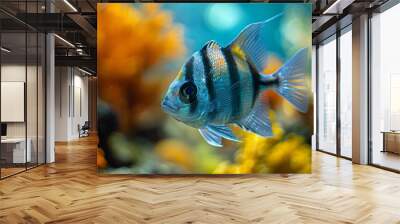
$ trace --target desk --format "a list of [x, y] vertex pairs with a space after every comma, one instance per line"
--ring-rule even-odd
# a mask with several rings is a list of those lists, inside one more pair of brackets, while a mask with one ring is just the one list
[[383, 133], [383, 151], [381, 152], [390, 152], [398, 154], [400, 154], [400, 132], [385, 131], [380, 133]]
[[1, 152], [2, 158], [6, 160], [6, 163], [20, 163], [31, 162], [31, 145], [32, 143], [30, 138], [28, 138], [26, 142], [28, 143], [26, 149], [26, 153], [25, 150], [25, 138], [4, 138], [6, 139], [1, 139], [1, 145], [2, 154]]

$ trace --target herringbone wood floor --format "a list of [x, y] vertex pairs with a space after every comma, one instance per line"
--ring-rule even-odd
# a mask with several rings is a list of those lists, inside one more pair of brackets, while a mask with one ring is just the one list
[[40, 167], [7, 179], [0, 181], [0, 223], [174, 223], [352, 223], [400, 223], [400, 175], [381, 170], [373, 167], [353, 165], [348, 161], [318, 152], [313, 154], [313, 175], [290, 175], [286, 177], [282, 175], [206, 177], [202, 176], [178, 177], [97, 176], [96, 171], [96, 143], [94, 137], [64, 145], [58, 145], [55, 164]]

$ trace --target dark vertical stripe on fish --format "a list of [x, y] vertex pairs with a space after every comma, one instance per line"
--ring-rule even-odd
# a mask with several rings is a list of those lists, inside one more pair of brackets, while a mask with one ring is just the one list
[[194, 58], [193, 55], [185, 65], [185, 72], [184, 76], [186, 81], [193, 82], [193, 66]]
[[259, 74], [258, 72], [251, 63], [247, 60], [247, 63], [252, 77], [253, 85], [253, 93], [252, 104], [253, 106], [258, 96], [259, 90]]
[[231, 48], [222, 48], [222, 52], [225, 59], [227, 65], [230, 82], [231, 91], [230, 93], [232, 98], [231, 99], [231, 106], [232, 118], [235, 118], [240, 115], [241, 103], [241, 95], [240, 97], [241, 92], [239, 74], [238, 70], [237, 65], [230, 49]]
[[[186, 81], [194, 83], [193, 76], [193, 67], [194, 57], [192, 56], [186, 64], [185, 67], [185, 72], [184, 76]], [[197, 105], [197, 97], [196, 95], [196, 100], [190, 103], [190, 108], [189, 110], [191, 114], [195, 112]]]
[[[213, 76], [211, 72], [211, 64], [210, 60], [207, 55], [207, 45], [201, 49], [201, 56], [204, 67], [204, 72], [207, 90], [208, 90], [209, 100], [209, 102], [213, 102], [215, 100], [216, 96], [216, 92], [214, 86], [213, 80]], [[216, 111], [214, 110], [209, 113], [208, 116], [210, 120], [214, 119], [216, 115]]]

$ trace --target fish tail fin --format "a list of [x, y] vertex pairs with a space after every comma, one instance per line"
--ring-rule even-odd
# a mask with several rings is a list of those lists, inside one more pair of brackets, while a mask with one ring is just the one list
[[[308, 97], [305, 80], [305, 77], [307, 65], [308, 52], [307, 48], [303, 48], [296, 53], [293, 57], [276, 72], [272, 75], [277, 81], [277, 86], [276, 91], [283, 97], [287, 100], [298, 110], [304, 113], [308, 111]], [[261, 81], [264, 79], [271, 79], [270, 75], [262, 76]]]

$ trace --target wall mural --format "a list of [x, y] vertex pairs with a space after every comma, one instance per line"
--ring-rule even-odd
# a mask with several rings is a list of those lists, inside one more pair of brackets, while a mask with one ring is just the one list
[[140, 3], [128, 4], [104, 3], [98, 5], [98, 59], [99, 93], [98, 113], [99, 143], [97, 162], [99, 172], [103, 174], [237, 174], [260, 173], [311, 173], [311, 137], [313, 122], [311, 83], [311, 4], [225, 3]]

